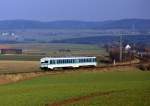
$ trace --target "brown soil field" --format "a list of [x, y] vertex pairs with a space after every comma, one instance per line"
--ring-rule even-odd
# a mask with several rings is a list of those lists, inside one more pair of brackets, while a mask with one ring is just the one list
[[39, 63], [36, 61], [0, 61], [0, 84], [3, 84], [13, 82], [19, 81], [25, 79], [31, 78], [31, 76], [34, 77], [34, 76], [38, 76], [37, 74], [35, 75], [34, 73], [30, 74], [14, 74], [17, 73], [21, 73], [35, 71], [35, 72], [38, 71], [36, 72], [40, 71], [39, 67]]
[[9, 45], [1, 45], [0, 43], [0, 49], [7, 49], [12, 47]]
[[40, 70], [39, 67], [39, 62], [37, 61], [0, 61], [0, 74], [9, 73], [25, 72], [31, 72], [31, 70], [34, 71], [39, 71]]

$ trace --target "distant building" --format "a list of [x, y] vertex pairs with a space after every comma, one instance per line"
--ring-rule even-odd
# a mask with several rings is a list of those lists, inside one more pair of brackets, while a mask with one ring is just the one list
[[131, 46], [129, 44], [125, 46], [125, 50], [127, 51], [131, 49]]
[[22, 49], [0, 49], [0, 53], [3, 54], [22, 54]]

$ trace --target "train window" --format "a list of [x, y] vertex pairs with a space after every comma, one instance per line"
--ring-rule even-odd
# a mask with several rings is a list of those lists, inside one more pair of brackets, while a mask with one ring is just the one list
[[68, 63], [70, 63], [70, 60], [68, 58]]
[[57, 64], [60, 64], [60, 60], [57, 60]]
[[62, 60], [59, 60], [59, 64], [62, 64], [63, 63]]
[[82, 63], [82, 59], [79, 59], [79, 63]]
[[90, 58], [90, 62], [93, 62], [92, 58]]
[[87, 62], [90, 62], [90, 59], [87, 59]]
[[93, 59], [92, 57], [91, 62], [94, 62], [94, 58]]
[[85, 62], [86, 62], [86, 59], [82, 60]]
[[63, 64], [65, 64], [65, 60], [63, 60]]
[[81, 63], [81, 59], [79, 59], [79, 63]]
[[79, 63], [79, 59], [75, 59], [75, 63]]
[[92, 58], [91, 62], [94, 62], [94, 58]]
[[59, 60], [59, 64], [62, 64], [62, 60]]
[[68, 59], [67, 58], [65, 62], [68, 63]]
[[65, 63], [67, 63], [67, 59], [65, 59]]
[[50, 60], [50, 64], [55, 64], [55, 60]]
[[86, 62], [88, 62], [88, 59], [86, 59]]
[[81, 63], [84, 63], [84, 59], [79, 59], [80, 64]]
[[88, 61], [91, 62], [91, 59], [89, 57]]
[[91, 58], [91, 62], [94, 62], [93, 58]]
[[62, 64], [62, 60], [59, 60], [59, 64]]
[[71, 63], [70, 59], [69, 58], [68, 62]]
[[90, 62], [90, 59], [87, 59], [87, 62]]
[[71, 63], [73, 63], [73, 59], [71, 59]]
[[87, 59], [85, 59], [85, 62], [87, 62]]
[[88, 57], [87, 62], [92, 62], [92, 60], [93, 59], [89, 58]]
[[79, 63], [82, 63], [82, 59], [79, 59]]
[[85, 59], [82, 60], [84, 64], [85, 60]]
[[51, 61], [50, 59], [49, 64], [52, 64], [52, 60]]
[[64, 60], [62, 60], [62, 64], [64, 64]]
[[92, 62], [94, 62], [94, 58], [92, 58]]
[[66, 63], [68, 63], [68, 60], [66, 58]]
[[84, 63], [84, 59], [81, 59], [81, 63]]
[[66, 59], [65, 58], [64, 63], [66, 63]]
[[74, 63], [75, 63], [74, 59], [71, 59], [73, 64]]
[[86, 62], [88, 62], [88, 59], [86, 59]]
[[50, 60], [50, 64], [53, 64], [53, 62], [54, 61]]
[[71, 59], [71, 63], [73, 63], [73, 59]]

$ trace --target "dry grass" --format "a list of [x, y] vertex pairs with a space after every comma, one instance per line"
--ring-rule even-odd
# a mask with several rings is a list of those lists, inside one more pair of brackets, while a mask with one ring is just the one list
[[[67, 70], [69, 71], [64, 70], [60, 71], [54, 71], [40, 72], [41, 70], [39, 68], [39, 62], [37, 61], [0, 61], [0, 84], [2, 84], [14, 82], [20, 81], [24, 80], [29, 79], [40, 76], [52, 74], [62, 74], [71, 73], [75, 73], [77, 74], [87, 72], [85, 73], [92, 72], [106, 72], [110, 71], [108, 72], [115, 71], [133, 71], [138, 70], [134, 67], [119, 67], [99, 69], [94, 68], [92, 69], [77, 69], [76, 71], [72, 70]], [[13, 74], [7, 74], [9, 73], [15, 73]], [[24, 73], [26, 72], [31, 72], [29, 73]], [[17, 73], [20, 72], [22, 73]]]
[[[92, 68], [88, 69], [89, 68], [85, 69], [77, 69], [77, 70], [75, 69], [67, 71], [66, 70], [58, 71], [54, 71], [40, 72], [39, 65], [40, 67], [39, 61], [0, 61], [0, 84], [2, 84], [14, 82], [20, 81], [33, 78], [36, 77], [44, 75], [52, 74], [56, 74], [60, 73], [58, 74], [69, 73], [76, 73], [78, 74], [84, 72], [88, 73], [89, 72], [93, 72], [93, 73], [98, 71], [103, 72], [120, 71], [133, 71], [138, 70], [134, 67], [119, 67], [99, 69], [95, 68], [91, 69]], [[25, 73], [28, 72], [30, 73]], [[10, 73], [12, 74], [9, 74]]]
[[44, 73], [40, 72], [34, 73], [35, 72], [31, 73], [24, 73], [12, 74], [0, 75], [0, 84], [5, 84], [15, 82], [26, 80], [28, 80], [32, 78], [44, 75], [48, 74], [49, 73]]

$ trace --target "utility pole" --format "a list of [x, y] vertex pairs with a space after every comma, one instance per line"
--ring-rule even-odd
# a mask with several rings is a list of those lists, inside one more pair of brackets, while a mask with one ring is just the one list
[[122, 34], [120, 33], [119, 37], [120, 35], [120, 62], [122, 62], [122, 56], [123, 52], [122, 41]]

